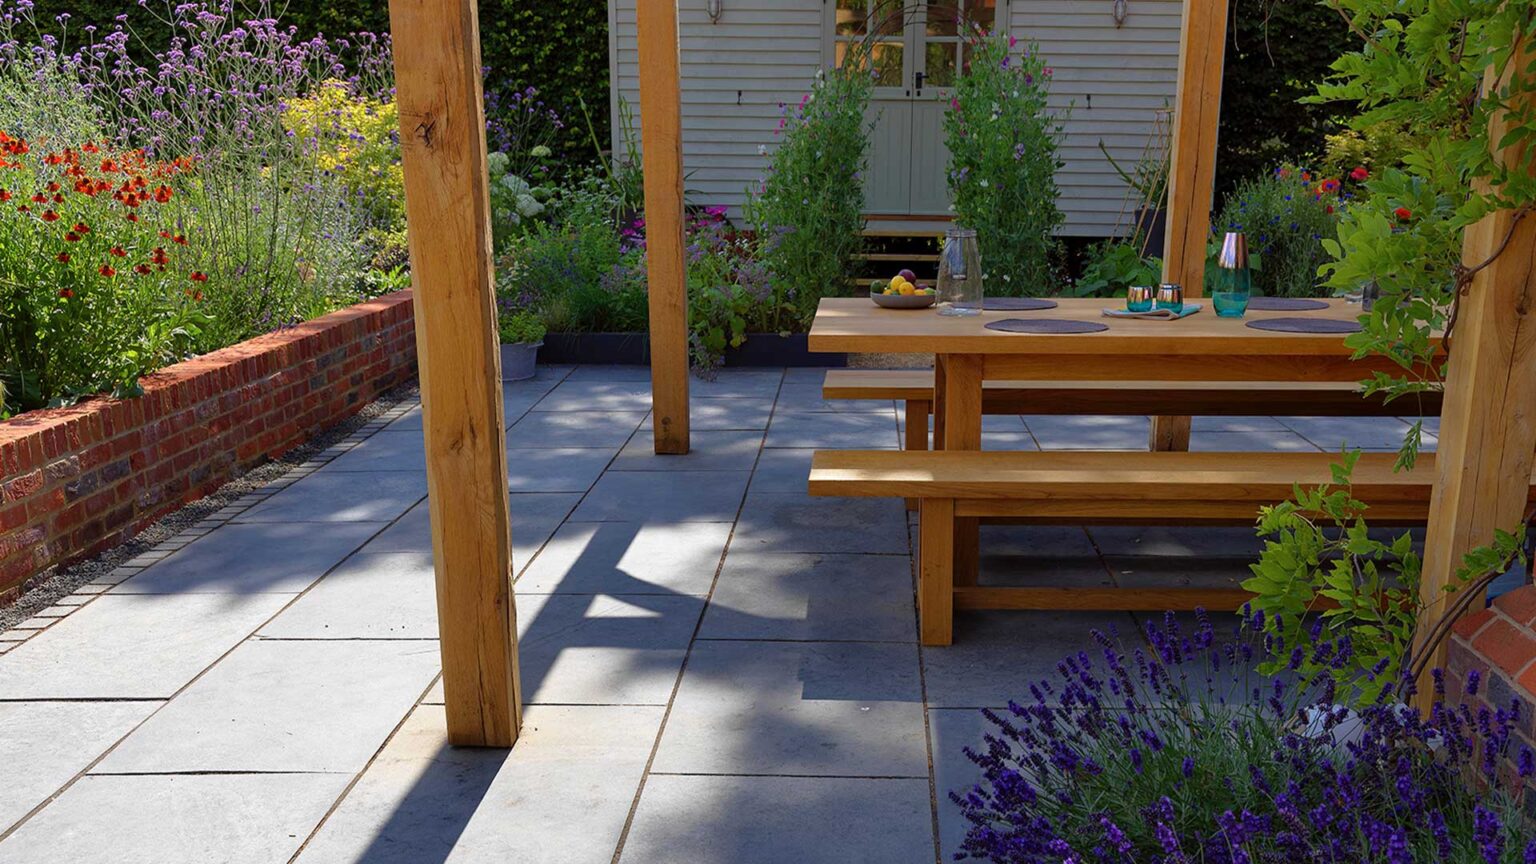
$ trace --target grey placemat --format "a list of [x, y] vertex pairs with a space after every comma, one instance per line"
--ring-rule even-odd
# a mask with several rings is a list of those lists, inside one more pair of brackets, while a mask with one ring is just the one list
[[1248, 311], [1278, 311], [1293, 312], [1322, 310], [1328, 308], [1328, 304], [1320, 300], [1301, 298], [1269, 297], [1251, 297], [1247, 307]]
[[1011, 318], [986, 323], [985, 328], [1004, 332], [1042, 334], [1072, 334], [1097, 332], [1109, 329], [1105, 324], [1087, 321], [1063, 319], [1033, 319]]
[[983, 299], [983, 310], [988, 311], [1039, 311], [1057, 308], [1059, 304], [1055, 301], [1036, 298], [1004, 297], [995, 297]]
[[1282, 332], [1340, 334], [1356, 333], [1363, 329], [1358, 322], [1321, 318], [1285, 318], [1262, 319], [1246, 322], [1246, 326], [1253, 329]]

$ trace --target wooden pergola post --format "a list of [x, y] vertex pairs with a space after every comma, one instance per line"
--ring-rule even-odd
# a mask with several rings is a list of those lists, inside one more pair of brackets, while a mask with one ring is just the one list
[[[1452, 337], [1436, 458], [1438, 476], [1431, 503], [1420, 592], [1427, 609], [1420, 627], [1421, 634], [1445, 613], [1448, 598], [1443, 589], [1452, 581], [1467, 551], [1493, 542], [1495, 529], [1516, 530], [1525, 515], [1536, 437], [1536, 277], [1536, 218], [1507, 209], [1492, 212], [1465, 232], [1463, 262], [1472, 267], [1497, 254], [1490, 265], [1476, 273], [1462, 299]], [[1527, 160], [1527, 143], [1523, 138], [1498, 155], [1513, 167]], [[1528, 47], [1509, 60], [1509, 75], [1522, 74], [1536, 56], [1536, 50]], [[1503, 115], [1492, 118], [1490, 140], [1498, 147], [1509, 125]], [[1536, 94], [1525, 88], [1512, 97], [1528, 115]], [[1485, 88], [1508, 88], [1509, 80], [1493, 80], [1491, 69]], [[1444, 645], [1429, 665], [1444, 667]]]
[[495, 297], [477, 0], [389, 0], [415, 308], [431, 524], [448, 737], [454, 745], [510, 747], [518, 738], [521, 716], [512, 588], [510, 520]]
[[640, 109], [645, 208], [654, 437], [656, 454], [686, 454], [690, 447], [689, 400], [689, 338], [685, 248], [680, 73], [676, 0], [637, 0]]
[[[1229, 0], [1184, 0], [1171, 153], [1162, 281], [1181, 284], [1187, 298], [1201, 297], [1213, 195]], [[1191, 425], [1189, 416], [1153, 417], [1149, 445], [1153, 451], [1188, 450]]]

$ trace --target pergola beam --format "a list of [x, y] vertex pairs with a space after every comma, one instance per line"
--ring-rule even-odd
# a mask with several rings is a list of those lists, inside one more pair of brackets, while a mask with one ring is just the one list
[[[1164, 248], [1163, 281], [1182, 285], [1186, 297], [1202, 297], [1204, 272], [1214, 186], [1229, 0], [1184, 0], [1168, 190], [1168, 214]], [[1191, 424], [1189, 417], [1152, 417], [1150, 448], [1155, 451], [1188, 450]]]
[[389, 0], [394, 57], [422, 400], [430, 515], [448, 737], [456, 745], [510, 747], [518, 738], [521, 716], [512, 588], [510, 519], [496, 312], [477, 0]]
[[[1450, 360], [1438, 437], [1436, 463], [1439, 474], [1431, 501], [1420, 595], [1427, 609], [1419, 627], [1421, 635], [1444, 613], [1448, 598], [1443, 589], [1451, 584], [1468, 550], [1492, 543], [1495, 530], [1517, 530], [1524, 518], [1536, 438], [1536, 231], [1536, 220], [1507, 209], [1492, 212], [1465, 232], [1463, 262], [1470, 268], [1495, 256], [1489, 265], [1475, 274], [1460, 303], [1450, 348]], [[1510, 166], [1526, 163], [1528, 142], [1522, 138], [1498, 155]], [[1528, 46], [1508, 62], [1509, 75], [1524, 74], [1536, 55]], [[1492, 119], [1489, 139], [1497, 146], [1508, 130], [1507, 118], [1499, 114]], [[1535, 97], [1527, 84], [1511, 97], [1527, 115]], [[1508, 88], [1509, 81], [1494, 81], [1491, 72], [1485, 87]], [[1444, 645], [1429, 665], [1444, 666]], [[1430, 692], [1429, 686], [1420, 686], [1421, 695]]]
[[637, 7], [640, 106], [648, 287], [654, 448], [657, 454], [686, 454], [690, 449], [688, 307], [686, 276], [680, 77], [676, 0], [639, 0]]

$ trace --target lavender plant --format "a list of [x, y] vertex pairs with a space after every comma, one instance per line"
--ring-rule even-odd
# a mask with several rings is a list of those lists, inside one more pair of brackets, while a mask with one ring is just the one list
[[[966, 749], [985, 779], [969, 791], [950, 793], [970, 826], [956, 859], [1049, 864], [1412, 864], [1518, 864], [1536, 861], [1536, 840], [1519, 812], [1521, 788], [1536, 772], [1536, 756], [1513, 735], [1522, 718], [1518, 700], [1492, 711], [1438, 703], [1427, 717], [1400, 706], [1396, 697], [1412, 695], [1412, 678], [1381, 688], [1381, 697], [1357, 714], [1334, 704], [1334, 678], [1301, 670], [1306, 649], [1288, 644], [1267, 629], [1264, 614], [1245, 611], [1232, 639], [1223, 642], [1203, 612], [1188, 634], [1172, 616], [1146, 625], [1147, 646], [1127, 650], [1111, 636], [1095, 631], [1096, 649], [1061, 660], [1055, 678], [1030, 686], [1031, 702], [985, 713], [994, 727], [981, 750]], [[1317, 661], [1352, 664], [1351, 642], [1319, 640], [1309, 650]], [[1282, 675], [1265, 679], [1255, 668], [1270, 659], [1282, 663]], [[1435, 673], [1436, 696], [1443, 697], [1443, 675]], [[1479, 686], [1474, 672], [1467, 691]]]

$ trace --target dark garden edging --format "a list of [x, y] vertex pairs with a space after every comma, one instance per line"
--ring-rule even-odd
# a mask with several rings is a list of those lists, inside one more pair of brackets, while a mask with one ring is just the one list
[[411, 292], [406, 290], [349, 307], [286, 330], [261, 336], [166, 368], [142, 379], [143, 395], [134, 399], [92, 398], [71, 407], [30, 412], [0, 424], [0, 605], [10, 602], [39, 575], [50, 568], [94, 555], [127, 539], [166, 514], [211, 492], [245, 469], [288, 450], [360, 410], [376, 396], [415, 375], [415, 339]]
[[[548, 333], [539, 354], [539, 362], [553, 364], [645, 365], [650, 363], [649, 338], [645, 333]], [[734, 367], [846, 367], [847, 354], [814, 353], [807, 350], [807, 334], [766, 334], [749, 334], [741, 347], [727, 350], [724, 355], [724, 365]]]

